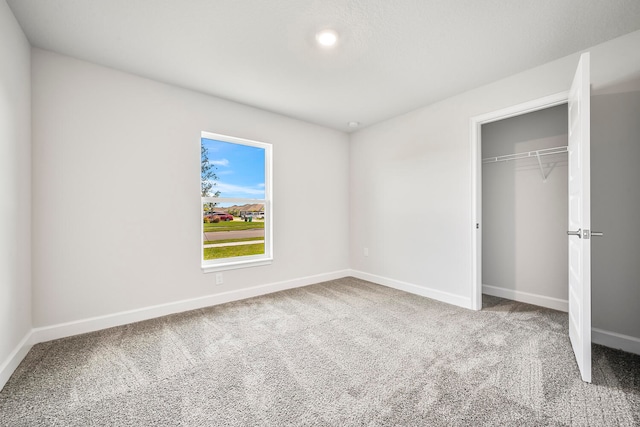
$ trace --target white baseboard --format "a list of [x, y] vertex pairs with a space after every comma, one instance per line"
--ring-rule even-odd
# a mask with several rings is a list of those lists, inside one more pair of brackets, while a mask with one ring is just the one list
[[304, 286], [349, 276], [350, 270], [341, 270], [334, 272], [328, 273], [268, 284], [214, 294], [196, 298], [152, 306], [95, 317], [33, 329], [29, 343], [33, 345], [38, 343], [123, 325], [176, 313], [212, 306]]
[[[23, 339], [0, 367], [0, 391], [33, 345], [38, 343], [150, 319], [167, 315], [244, 299], [350, 276], [461, 307], [471, 309], [471, 299], [458, 295], [359, 271], [349, 269], [258, 286], [148, 307], [33, 329]], [[484, 285], [482, 290], [488, 294], [556, 309], [567, 312], [566, 301]], [[640, 355], [640, 339], [594, 328], [592, 334], [592, 342]]]
[[604, 330], [596, 328], [592, 328], [592, 342], [597, 344], [616, 349], [619, 349], [631, 353], [640, 355], [640, 338], [630, 336]]
[[0, 367], [0, 391], [1, 391], [15, 370], [27, 354], [32, 346], [30, 343], [32, 332], [30, 331], [24, 337]]
[[566, 312], [568, 312], [568, 301], [551, 297], [519, 291], [493, 286], [483, 284], [482, 289], [483, 293], [488, 295], [495, 296], [517, 301]]
[[351, 276], [378, 284], [429, 298], [464, 308], [471, 309], [471, 300], [470, 298], [450, 293], [405, 282], [376, 275], [355, 270], [351, 270]]

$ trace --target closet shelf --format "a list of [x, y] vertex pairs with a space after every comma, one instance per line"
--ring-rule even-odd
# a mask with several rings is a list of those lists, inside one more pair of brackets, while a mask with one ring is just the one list
[[483, 158], [481, 163], [493, 163], [497, 162], [523, 159], [533, 157], [538, 157], [548, 155], [565, 153], [569, 150], [567, 146], [563, 146], [559, 147], [556, 147], [532, 151], [505, 155], [494, 157]]
[[483, 164], [508, 161], [517, 160], [535, 157], [537, 159], [543, 179], [545, 183], [548, 176], [544, 171], [540, 157], [548, 155], [560, 154], [568, 152], [568, 146], [559, 146], [561, 147], [556, 147], [531, 151], [486, 158], [481, 159]]

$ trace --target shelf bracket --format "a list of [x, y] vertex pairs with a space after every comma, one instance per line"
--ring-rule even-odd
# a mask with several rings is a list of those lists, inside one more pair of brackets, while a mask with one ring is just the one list
[[547, 176], [544, 171], [544, 169], [540, 158], [540, 154], [539, 151], [536, 151], [535, 154], [539, 165], [543, 180], [544, 184], [545, 182], [546, 184]]

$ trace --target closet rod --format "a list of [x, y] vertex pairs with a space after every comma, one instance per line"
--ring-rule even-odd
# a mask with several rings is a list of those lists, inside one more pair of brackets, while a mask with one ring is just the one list
[[568, 152], [568, 146], [562, 146], [560, 147], [556, 147], [525, 152], [518, 153], [505, 155], [494, 157], [483, 158], [481, 163], [490, 163], [523, 159], [533, 157], [538, 157], [548, 155], [556, 154], [560, 154]]

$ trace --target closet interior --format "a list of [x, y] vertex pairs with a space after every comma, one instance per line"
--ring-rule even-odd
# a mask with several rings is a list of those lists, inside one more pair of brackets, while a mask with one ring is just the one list
[[482, 176], [482, 275], [483, 293], [561, 310], [567, 311], [568, 275], [568, 243], [566, 234], [568, 219], [568, 179], [567, 160], [568, 127], [567, 104], [557, 106], [482, 125], [481, 132]]

